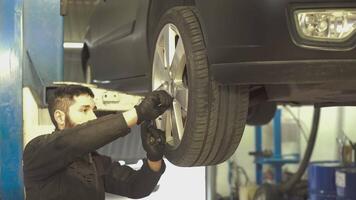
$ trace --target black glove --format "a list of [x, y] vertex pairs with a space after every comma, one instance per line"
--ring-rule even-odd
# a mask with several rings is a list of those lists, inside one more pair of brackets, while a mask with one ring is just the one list
[[141, 124], [143, 121], [148, 120], [153, 120], [164, 113], [171, 105], [173, 100], [171, 96], [165, 91], [161, 90], [162, 91], [155, 91], [148, 94], [139, 105], [135, 106], [136, 111], [138, 117], [137, 124]]
[[147, 159], [151, 161], [158, 161], [162, 159], [165, 151], [165, 144], [166, 142], [165, 133], [161, 130], [154, 127], [149, 123], [145, 122], [142, 126], [141, 135], [142, 144], [145, 151], [146, 151]]

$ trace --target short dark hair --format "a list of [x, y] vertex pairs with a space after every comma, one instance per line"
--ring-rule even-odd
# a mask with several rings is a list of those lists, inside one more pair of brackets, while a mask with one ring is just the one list
[[82, 95], [88, 95], [94, 98], [94, 95], [91, 89], [87, 87], [79, 85], [65, 85], [59, 87], [54, 90], [53, 94], [49, 97], [48, 104], [48, 109], [52, 123], [55, 125], [56, 129], [58, 129], [58, 126], [56, 120], [55, 122], [54, 114], [55, 110], [60, 110], [64, 112], [65, 113], [67, 113], [69, 108], [74, 102], [74, 97]]

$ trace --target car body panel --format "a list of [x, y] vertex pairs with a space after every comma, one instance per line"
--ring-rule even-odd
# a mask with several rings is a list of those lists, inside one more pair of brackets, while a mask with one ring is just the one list
[[[132, 0], [128, 1], [122, 0], [107, 0], [100, 3], [95, 13], [92, 17], [91, 23], [88, 35], [90, 35], [85, 41], [89, 48], [90, 54], [90, 58], [89, 63], [92, 67], [93, 80], [99, 84], [103, 83], [119, 82], [124, 79], [126, 85], [132, 78], [132, 82], [135, 82], [135, 79], [144, 77], [146, 72], [149, 68], [147, 47], [146, 28], [146, 18], [149, 4], [149, 0]], [[121, 89], [118, 83], [116, 89]]]
[[300, 47], [296, 45], [290, 29], [294, 29], [294, 27], [290, 27], [291, 21], [289, 14], [296, 2], [300, 5], [304, 5], [304, 8], [326, 7], [325, 4], [332, 8], [337, 6], [343, 5], [356, 8], [356, 2], [346, 4], [340, 1], [324, 0], [313, 1], [307, 0], [300, 1], [290, 0], [262, 0], [241, 1], [231, 0], [220, 1], [210, 0], [195, 0], [203, 23], [204, 29], [209, 56], [209, 60], [212, 64], [221, 63], [261, 62], [266, 61], [310, 60], [335, 59], [354, 59], [355, 49], [347, 51], [330, 51]]
[[[297, 102], [320, 102], [320, 97], [326, 92], [319, 92], [314, 89], [317, 84], [323, 85], [327, 82], [338, 82], [332, 91], [351, 92], [349, 88], [344, 90], [342, 82], [349, 83], [356, 80], [356, 48], [333, 50], [314, 46], [322, 44], [314, 44], [298, 39], [290, 12], [297, 8], [339, 7], [356, 8], [356, 2], [352, 1], [322, 0], [249, 0], [226, 0], [222, 1], [210, 0], [142, 0], [125, 1], [121, 0], [106, 0], [105, 3], [116, 2], [108, 11], [99, 6], [97, 12], [122, 12], [126, 3], [132, 13], [117, 22], [109, 15], [93, 15], [94, 21], [90, 26], [106, 21], [110, 21], [105, 32], [101, 32], [101, 40], [92, 32], [88, 34], [87, 41], [91, 55], [90, 62], [93, 66], [94, 78], [99, 81], [109, 80], [108, 84], [100, 86], [129, 91], [146, 91], [150, 88], [151, 60], [155, 43], [154, 38], [157, 33], [156, 28], [160, 18], [168, 9], [177, 6], [194, 6], [200, 21], [207, 49], [211, 72], [215, 79], [222, 84], [258, 85], [268, 88], [268, 99], [280, 102], [288, 101]], [[309, 84], [314, 95], [304, 96], [309, 101], [303, 101], [301, 96], [291, 98], [291, 94], [302, 91], [306, 92]], [[335, 102], [342, 102], [343, 97], [335, 95]], [[356, 41], [355, 34], [348, 42]], [[302, 89], [296, 89], [295, 85], [303, 85]], [[275, 88], [285, 92], [274, 92]], [[346, 98], [348, 102], [353, 98]]]

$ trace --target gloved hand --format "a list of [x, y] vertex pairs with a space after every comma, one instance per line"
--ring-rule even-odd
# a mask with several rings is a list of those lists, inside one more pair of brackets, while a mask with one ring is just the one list
[[139, 105], [135, 106], [136, 111], [138, 117], [137, 124], [141, 124], [143, 121], [148, 120], [153, 120], [157, 118], [157, 117], [161, 115], [171, 106], [173, 99], [166, 91], [161, 90], [159, 91], [154, 91], [148, 94]]
[[145, 151], [146, 151], [147, 159], [151, 161], [158, 161], [162, 159], [164, 154], [166, 141], [165, 134], [163, 131], [154, 127], [149, 123], [145, 121], [142, 126], [141, 134], [142, 144]]

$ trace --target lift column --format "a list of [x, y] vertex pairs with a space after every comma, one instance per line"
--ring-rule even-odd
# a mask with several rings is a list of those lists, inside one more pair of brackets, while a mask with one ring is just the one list
[[23, 139], [22, 134], [22, 52], [23, 54], [22, 26], [23, 0], [8, 0], [4, 1], [0, 1], [0, 199], [13, 200], [24, 199], [22, 175], [22, 143]]
[[37, 98], [38, 105], [45, 106], [41, 102], [44, 88], [55, 81], [63, 81], [63, 18], [60, 14], [60, 1], [48, 0], [33, 0], [29, 1], [19, 0], [1, 0], [0, 3], [0, 200], [24, 200], [24, 189], [22, 167], [22, 154], [24, 145], [23, 103], [23, 88], [28, 87]]

